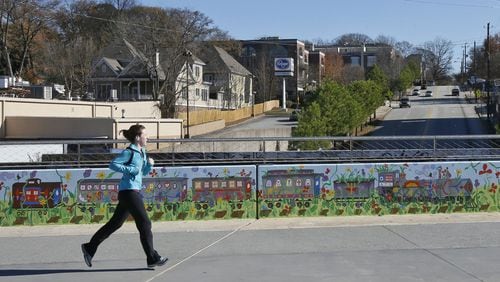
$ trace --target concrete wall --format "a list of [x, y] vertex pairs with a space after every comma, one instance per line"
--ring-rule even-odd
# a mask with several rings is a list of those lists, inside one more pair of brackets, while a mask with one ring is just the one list
[[124, 119], [102, 118], [79, 118], [47, 117], [41, 118], [40, 117], [7, 117], [4, 124], [5, 128], [5, 138], [40, 139], [48, 139], [52, 138], [63, 139], [86, 138], [100, 138], [115, 139], [124, 138], [118, 133], [123, 129], [128, 129], [131, 125], [139, 123], [146, 127], [149, 137], [153, 139], [162, 138], [174, 139], [182, 137], [182, 120], [174, 119]]
[[50, 100], [15, 98], [0, 97], [0, 138], [5, 138], [7, 129], [4, 123], [7, 117], [19, 116], [26, 117], [62, 117], [85, 118], [121, 118], [123, 109], [125, 118], [151, 118], [156, 119], [161, 118], [161, 114], [157, 106], [158, 102], [153, 101], [139, 102], [120, 102], [112, 103], [100, 102], [96, 103], [92, 102], [58, 100]]

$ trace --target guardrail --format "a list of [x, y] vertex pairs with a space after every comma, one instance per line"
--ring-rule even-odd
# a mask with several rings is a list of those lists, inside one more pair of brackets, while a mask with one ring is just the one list
[[[271, 163], [340, 162], [412, 161], [479, 160], [500, 160], [500, 135], [469, 135], [467, 136], [400, 136], [378, 137], [295, 137], [215, 138], [174, 139], [151, 139], [148, 146], [150, 156], [155, 158], [157, 165], [183, 165], [196, 163], [219, 164], [237, 163], [246, 164]], [[126, 140], [101, 140], [29, 140], [3, 141], [0, 145], [0, 169], [16, 168], [65, 167], [96, 167], [106, 165], [116, 153], [127, 146]]]

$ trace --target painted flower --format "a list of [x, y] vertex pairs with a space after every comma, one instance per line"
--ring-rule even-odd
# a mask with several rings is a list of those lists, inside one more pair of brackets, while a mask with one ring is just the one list
[[496, 193], [497, 188], [498, 188], [496, 184], [494, 183], [491, 184], [491, 189], [490, 187], [489, 192], [494, 193]]
[[500, 171], [497, 171], [495, 174], [497, 179], [498, 178], [500, 177]]
[[86, 169], [83, 174], [83, 177], [86, 178], [90, 177], [91, 173], [92, 173], [92, 169]]
[[480, 186], [480, 183], [477, 178], [474, 183], [474, 187], [476, 188]]
[[329, 179], [327, 175], [323, 175], [322, 177], [322, 181], [326, 182], [326, 181], [330, 180]]
[[240, 172], [240, 176], [245, 176], [246, 174], [245, 168], [244, 170], [243, 168]]
[[107, 177], [106, 176], [105, 172], [101, 171], [102, 172], [97, 173], [96, 177], [101, 180], [103, 180]]
[[71, 172], [66, 172], [65, 177], [64, 177], [68, 183], [71, 179], [71, 175], [72, 177]]
[[479, 175], [486, 174], [491, 174], [492, 172], [492, 170], [488, 168], [487, 164], [483, 164], [483, 168], [479, 173]]
[[161, 173], [164, 174], [168, 171], [167, 170], [164, 166], [162, 169], [161, 167]]
[[193, 167], [190, 169], [194, 172], [196, 172], [200, 169], [197, 167]]
[[47, 202], [45, 198], [41, 197], [39, 199], [40, 205], [45, 206]]
[[36, 177], [37, 171], [35, 170], [30, 173], [30, 178], [35, 178]]
[[158, 174], [156, 170], [157, 169], [154, 169], [148, 174], [152, 177], [156, 177]]
[[457, 169], [456, 172], [457, 177], [460, 177], [462, 174], [462, 170], [461, 169]]
[[328, 174], [332, 171], [328, 168], [327, 169], [326, 167], [325, 172], [324, 174]]

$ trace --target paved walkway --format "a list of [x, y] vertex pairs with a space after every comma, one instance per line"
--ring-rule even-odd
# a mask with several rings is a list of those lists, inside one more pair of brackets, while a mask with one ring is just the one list
[[175, 222], [154, 222], [155, 247], [170, 259], [166, 266], [152, 270], [145, 268], [145, 260], [134, 225], [128, 222], [115, 234], [105, 241], [94, 258], [94, 268], [87, 268], [82, 259], [79, 244], [89, 239], [91, 235], [101, 225], [75, 225], [20, 227], [1, 227], [0, 232], [0, 281], [209, 281], [500, 281], [500, 213], [477, 213], [473, 214], [456, 214], [337, 217]]

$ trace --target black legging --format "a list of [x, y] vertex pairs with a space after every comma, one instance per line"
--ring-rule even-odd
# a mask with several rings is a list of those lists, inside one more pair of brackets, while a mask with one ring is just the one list
[[142, 196], [139, 191], [133, 190], [124, 190], [119, 192], [118, 197], [119, 202], [111, 219], [95, 233], [87, 245], [90, 255], [94, 255], [99, 245], [114, 232], [121, 227], [128, 217], [129, 213], [131, 214], [135, 221], [137, 229], [139, 230], [141, 243], [147, 258], [147, 263], [152, 263], [158, 260], [159, 256], [153, 247], [153, 236], [151, 230], [151, 223], [144, 207]]

